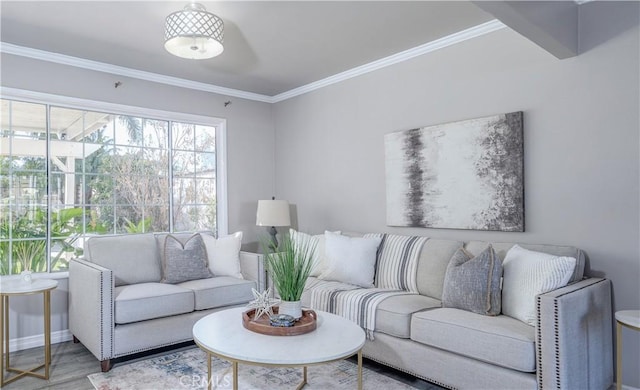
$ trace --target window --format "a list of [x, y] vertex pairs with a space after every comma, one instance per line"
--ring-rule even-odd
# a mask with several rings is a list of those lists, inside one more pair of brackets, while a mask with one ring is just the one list
[[82, 255], [83, 241], [91, 235], [136, 233], [160, 231], [188, 231], [207, 230], [226, 234], [225, 184], [218, 165], [224, 166], [223, 156], [217, 155], [224, 133], [220, 131], [225, 123], [218, 119], [167, 113], [160, 113], [160, 119], [153, 117], [156, 112], [129, 115], [122, 106], [120, 113], [64, 106], [57, 104], [1, 99], [2, 117], [0, 139], [0, 275], [17, 274], [24, 270], [46, 272], [67, 270], [69, 259]]

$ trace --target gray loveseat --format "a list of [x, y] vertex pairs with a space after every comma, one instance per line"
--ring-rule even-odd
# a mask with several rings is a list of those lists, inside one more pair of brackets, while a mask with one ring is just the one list
[[[536, 296], [537, 325], [533, 326], [505, 315], [487, 316], [459, 309], [442, 307], [443, 284], [448, 263], [455, 251], [462, 247], [474, 255], [482, 252], [490, 243], [476, 241], [468, 242], [440, 239], [428, 239], [421, 248], [417, 268], [417, 286], [420, 294], [387, 297], [375, 308], [375, 330], [364, 346], [363, 353], [365, 357], [448, 388], [468, 389], [607, 389], [613, 382], [611, 295], [610, 280], [584, 276], [585, 257], [582, 251], [574, 247], [520, 244], [525, 248], [554, 255], [574, 257], [577, 261], [570, 285]], [[320, 283], [317, 278], [310, 277], [302, 300], [305, 306], [312, 306], [311, 295]], [[492, 243], [495, 252], [501, 260], [514, 243]], [[336, 292], [345, 286], [336, 285]]]
[[[74, 341], [79, 341], [101, 361], [102, 371], [109, 371], [112, 359], [148, 350], [192, 340], [192, 326], [202, 317], [218, 310], [245, 304], [253, 298], [252, 288], [261, 288], [264, 281], [264, 271], [257, 255], [240, 251], [240, 265], [243, 279], [227, 276], [219, 276], [173, 284], [162, 283], [161, 249], [166, 233], [148, 233], [131, 235], [95, 236], [85, 242], [84, 258], [71, 260], [69, 268], [69, 328], [74, 337]], [[183, 242], [192, 234], [173, 234]]]

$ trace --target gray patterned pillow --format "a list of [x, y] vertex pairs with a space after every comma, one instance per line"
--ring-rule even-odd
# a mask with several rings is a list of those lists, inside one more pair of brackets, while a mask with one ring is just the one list
[[184, 244], [177, 238], [172, 235], [166, 236], [162, 253], [163, 275], [162, 282], [174, 284], [186, 281], [207, 278], [211, 277], [212, 275], [208, 268], [207, 256], [203, 240], [199, 234], [195, 234], [185, 241]]
[[445, 275], [442, 299], [443, 307], [457, 308], [484, 315], [496, 316], [501, 313], [501, 290], [502, 262], [496, 255], [494, 250], [490, 244], [482, 253], [475, 257], [463, 248], [458, 249], [449, 261]]

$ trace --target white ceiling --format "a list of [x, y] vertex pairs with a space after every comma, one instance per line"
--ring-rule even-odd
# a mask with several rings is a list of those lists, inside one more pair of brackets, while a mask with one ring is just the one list
[[470, 2], [462, 1], [283, 1], [241, 1], [201, 2], [208, 10], [221, 17], [225, 24], [225, 50], [220, 56], [206, 60], [188, 60], [172, 56], [163, 49], [164, 19], [169, 13], [182, 9], [187, 2], [127, 1], [40, 1], [13, 1], [1, 0], [0, 5], [0, 41], [25, 48], [36, 49], [162, 75], [269, 96], [273, 96], [421, 45], [492, 20], [492, 16]]

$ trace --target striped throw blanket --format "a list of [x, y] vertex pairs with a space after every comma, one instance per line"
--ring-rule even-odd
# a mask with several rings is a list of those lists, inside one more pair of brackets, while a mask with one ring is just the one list
[[329, 312], [342, 316], [355, 322], [364, 329], [368, 338], [373, 341], [376, 321], [376, 311], [379, 304], [386, 299], [392, 296], [418, 294], [416, 275], [419, 258], [423, 246], [429, 238], [412, 236], [368, 234], [364, 237], [382, 237], [381, 243], [378, 249], [376, 265], [376, 288], [364, 288], [335, 281], [315, 279], [310, 279], [305, 288], [311, 295], [310, 300], [311, 308]]
[[368, 339], [373, 340], [374, 338], [373, 333], [375, 329], [377, 307], [383, 300], [393, 296], [401, 295], [416, 294], [410, 292], [399, 290], [393, 290], [374, 288], [361, 288], [361, 287], [334, 281], [326, 281], [317, 279], [307, 284], [307, 288], [311, 288], [311, 308], [336, 314], [355, 322], [365, 330]]

